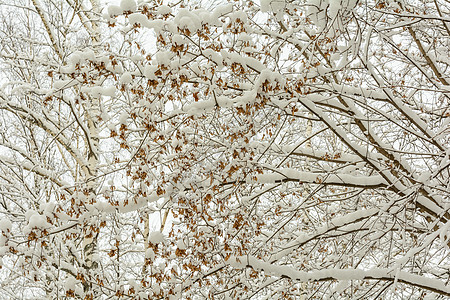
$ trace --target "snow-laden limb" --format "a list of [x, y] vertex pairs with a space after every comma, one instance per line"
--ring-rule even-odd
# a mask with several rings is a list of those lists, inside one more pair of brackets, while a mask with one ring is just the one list
[[[354, 212], [344, 216], [335, 218], [330, 220], [328, 224], [318, 228], [314, 234], [305, 234], [300, 232], [294, 240], [283, 246], [283, 250], [273, 254], [269, 259], [270, 263], [276, 262], [282, 259], [287, 256], [296, 249], [300, 247], [309, 242], [321, 237], [325, 234], [337, 230], [346, 231], [346, 226], [353, 224], [357, 224], [356, 228], [362, 229], [367, 226], [367, 219], [376, 216], [379, 212], [379, 210], [374, 208], [375, 209], [363, 210]], [[358, 225], [357, 223], [361, 221], [365, 221]]]
[[40, 115], [26, 107], [20, 105], [16, 105], [7, 103], [1, 106], [0, 108], [8, 111], [12, 113], [17, 113], [21, 118], [29, 120], [45, 131], [58, 141], [68, 152], [79, 165], [87, 171], [88, 164], [86, 159], [79, 152], [73, 145], [70, 140], [61, 129], [56, 126], [57, 122], [51, 119], [48, 115], [44, 117]]
[[[401, 194], [405, 194], [408, 189], [403, 183], [390, 172], [386, 170], [381, 164], [379, 160], [375, 158], [368, 148], [365, 148], [352, 142], [345, 131], [341, 128], [330, 118], [323, 113], [314, 103], [307, 99], [301, 99], [303, 105], [304, 105], [327, 125], [341, 140], [361, 158], [374, 167], [388, 184], [392, 188]], [[418, 202], [418, 206], [434, 216], [439, 216], [443, 208], [443, 203], [439, 203], [439, 200], [432, 199], [432, 196], [427, 198], [431, 198], [430, 205], [422, 202]], [[448, 215], [447, 211], [446, 215]]]
[[30, 172], [33, 172], [42, 177], [48, 179], [52, 181], [60, 187], [63, 188], [69, 188], [72, 184], [69, 183], [63, 180], [58, 179], [52, 171], [39, 166], [40, 165], [36, 165], [31, 162], [27, 161], [18, 162], [17, 160], [12, 160], [11, 158], [2, 156], [0, 154], [0, 160], [1, 162], [10, 166], [22, 168]]
[[326, 185], [332, 185], [353, 187], [360, 188], [373, 188], [386, 187], [388, 184], [382, 176], [356, 176], [343, 173], [323, 173], [303, 172], [293, 169], [279, 169], [272, 173], [261, 174], [256, 176], [256, 182], [265, 184], [272, 183], [279, 183], [283, 182], [296, 181], [300, 183], [314, 183]]
[[269, 263], [252, 256], [239, 256], [235, 257], [230, 257], [226, 263], [235, 268], [244, 268], [248, 267], [254, 269], [264, 271], [267, 275], [284, 278], [288, 278], [294, 280], [303, 282], [314, 281], [343, 280], [347, 281], [352, 280], [378, 280], [395, 281], [418, 287], [441, 294], [446, 296], [450, 296], [450, 287], [440, 280], [426, 277], [402, 271], [398, 271], [381, 268], [365, 270], [357, 269], [325, 269], [309, 272], [300, 271], [290, 266], [277, 265]]
[[303, 156], [315, 159], [339, 163], [356, 163], [362, 159], [359, 156], [352, 154], [336, 152], [337, 153], [332, 153], [322, 150], [315, 150], [308, 148], [303, 147], [299, 147], [292, 145], [286, 145], [282, 147], [282, 151], [289, 153], [292, 155]]

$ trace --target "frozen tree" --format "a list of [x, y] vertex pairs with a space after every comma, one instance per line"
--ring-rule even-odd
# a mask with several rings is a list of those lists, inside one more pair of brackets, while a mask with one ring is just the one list
[[69, 0], [9, 0], [1, 2], [0, 95], [0, 244], [2, 295], [8, 298], [250, 299], [380, 299], [443, 299], [450, 296], [449, 248], [450, 84], [449, 70], [450, 44], [450, 6], [447, 0], [419, 1], [298, 0], [224, 1], [122, 1], [110, 4]]
[[[103, 264], [102, 251], [98, 246], [100, 229], [108, 223], [121, 223], [115, 214], [107, 214], [108, 210], [114, 211], [113, 204], [118, 202], [114, 180], [120, 179], [120, 163], [119, 144], [111, 142], [112, 137], [104, 135], [105, 127], [113, 127], [123, 106], [124, 101], [114, 101], [115, 87], [105, 75], [106, 58], [102, 56], [109, 48], [101, 43], [105, 40], [100, 31], [100, 10], [96, 2], [86, 3], [67, 1], [42, 1], [34, 0], [1, 3], [2, 23], [0, 57], [2, 65], [0, 98], [1, 120], [0, 142], [2, 227], [1, 252], [3, 259], [2, 288], [7, 298], [21, 297], [32, 298], [38, 297], [57, 298], [72, 296], [94, 299], [101, 293], [98, 286], [102, 286], [105, 271], [117, 267], [110, 262]], [[107, 228], [102, 242], [108, 244], [114, 239], [121, 240], [120, 225]]]

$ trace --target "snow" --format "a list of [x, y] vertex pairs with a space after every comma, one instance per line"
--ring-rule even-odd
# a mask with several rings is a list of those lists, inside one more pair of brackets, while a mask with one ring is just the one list
[[153, 244], [158, 244], [163, 242], [164, 241], [164, 237], [162, 233], [160, 231], [157, 231], [150, 233], [149, 238], [149, 242], [151, 242]]
[[[113, 86], [109, 86], [111, 87], [104, 87], [102, 91], [102, 94], [106, 96], [113, 97], [114, 97], [116, 92], [116, 88]], [[108, 117], [107, 119], [109, 119]]]
[[215, 106], [215, 101], [212, 99], [209, 100], [194, 102], [186, 106], [182, 109], [190, 115], [200, 115], [209, 111]]
[[147, 79], [152, 80], [156, 80], [158, 79], [155, 73], [157, 71], [157, 67], [153, 65], [146, 65], [144, 69], [144, 75]]
[[350, 281], [344, 280], [340, 280], [334, 289], [334, 292], [339, 293], [343, 292], [348, 286], [349, 282]]
[[37, 214], [39, 213], [34, 210], [30, 210], [32, 209], [28, 210], [25, 213], [25, 218], [27, 221], [28, 222], [33, 215]]
[[270, 5], [273, 0], [260, 0], [260, 7], [262, 12], [266, 12], [270, 11]]
[[[100, 96], [102, 94], [103, 88], [99, 86], [94, 86], [90, 88], [85, 88], [84, 90], [88, 93], [92, 95], [92, 96], [96, 98]], [[83, 91], [83, 88], [82, 89]]]
[[423, 183], [428, 181], [430, 179], [431, 175], [431, 173], [426, 171], [424, 172], [422, 172], [422, 173], [418, 178], [417, 180], [420, 182], [424, 182]]
[[129, 11], [131, 12], [135, 12], [137, 8], [136, 2], [133, 0], [121, 0], [120, 5], [121, 9], [125, 12]]
[[136, 25], [146, 26], [148, 22], [148, 21], [147, 17], [143, 14], [139, 13], [134, 13], [128, 16], [130, 24], [133, 25], [138, 24]]
[[181, 250], [183, 250], [187, 249], [187, 247], [185, 243], [181, 240], [180, 239], [177, 243], [177, 248]]
[[132, 76], [130, 72], [125, 72], [120, 78], [120, 83], [125, 84], [130, 84], [132, 81]]
[[144, 197], [138, 197], [137, 199], [129, 200], [128, 202], [120, 201], [119, 203], [119, 207], [118, 207], [120, 212], [125, 212], [123, 213], [135, 211], [139, 209], [147, 206], [147, 199]]
[[[187, 39], [183, 36], [179, 34], [174, 34], [172, 37], [172, 42], [177, 45], [183, 45], [188, 43]], [[209, 49], [205, 49], [204, 51], [205, 51]]]
[[250, 91], [246, 91], [241, 95], [243, 96], [239, 96], [232, 100], [237, 104], [235, 105], [239, 106], [244, 107], [246, 104], [254, 102], [257, 96], [257, 92], [256, 90], [252, 90]]
[[212, 19], [219, 19], [220, 17], [225, 15], [233, 11], [233, 4], [228, 4], [226, 5], [218, 6], [214, 11], [212, 15]]
[[379, 210], [375, 208], [366, 210], [361, 210], [351, 213], [350, 213], [344, 216], [333, 218], [329, 223], [336, 227], [341, 227], [347, 224], [350, 224], [358, 220], [361, 220], [375, 215], [378, 214]]
[[131, 61], [136, 62], [141, 62], [145, 60], [145, 57], [141, 55], [137, 54], [138, 55], [133, 55], [129, 57]]
[[429, 210], [435, 213], [436, 215], [440, 215], [442, 212], [442, 208], [428, 198], [422, 195], [418, 195], [417, 200], [417, 202], [424, 206], [425, 207]]
[[125, 124], [125, 125], [127, 124], [128, 114], [127, 112], [122, 112], [119, 118], [119, 123], [121, 124]]
[[155, 253], [152, 248], [148, 248], [145, 253], [145, 257], [153, 261], [155, 258]]
[[286, 4], [285, 5], [285, 0], [260, 0], [260, 5], [262, 13], [263, 12], [269, 12], [271, 11], [275, 13], [276, 14], [282, 13], [283, 10]]
[[247, 15], [244, 11], [239, 10], [235, 10], [237, 11], [233, 11], [230, 15], [229, 13], [229, 17], [233, 23], [234, 22], [237, 20], [239, 20], [244, 23], [248, 20], [248, 16]]
[[111, 205], [110, 203], [102, 201], [99, 201], [94, 204], [94, 205], [98, 211], [104, 212], [107, 213], [112, 213], [116, 211], [116, 207]]
[[11, 230], [12, 226], [12, 224], [10, 220], [6, 218], [2, 218], [0, 221], [0, 231], [7, 232], [9, 232]]
[[318, 12], [321, 7], [321, 1], [319, 0], [310, 0], [306, 2], [307, 8], [307, 15], [314, 15]]
[[168, 51], [161, 51], [156, 54], [156, 60], [159, 65], [169, 66], [174, 55], [172, 52]]
[[50, 225], [47, 221], [45, 216], [36, 213], [29, 217], [28, 227], [30, 228], [34, 228], [45, 229], [50, 227]]
[[329, 2], [328, 13], [331, 18], [335, 18], [337, 16], [338, 12], [341, 7], [341, 0], [329, 0]]
[[186, 9], [180, 9], [180, 11], [179, 11], [174, 19], [174, 24], [177, 24], [178, 27], [184, 29], [188, 29], [191, 33], [195, 33], [196, 31], [201, 30], [201, 23], [202, 23], [198, 16], [194, 13]]
[[445, 283], [437, 279], [427, 278], [426, 277], [402, 271], [400, 271], [393, 273], [388, 269], [382, 268], [376, 268], [367, 270], [357, 269], [324, 269], [316, 271], [307, 272], [299, 271], [295, 268], [291, 266], [277, 265], [269, 263], [252, 256], [241, 256], [237, 257], [233, 256], [228, 259], [227, 264], [237, 269], [241, 269], [246, 267], [250, 267], [256, 270], [261, 270], [268, 274], [278, 277], [287, 277], [301, 282], [318, 281], [330, 279], [343, 280], [347, 281], [351, 280], [374, 279], [388, 279], [392, 280], [396, 279], [401, 281], [420, 286], [426, 286], [445, 293], [450, 293], [450, 286], [446, 286]]
[[80, 90], [81, 90], [81, 92], [88, 94], [96, 98], [100, 97], [102, 95], [111, 97], [115, 96], [115, 91], [116, 91], [115, 87], [109, 87], [95, 86], [91, 87], [87, 86], [82, 86]]
[[267, 81], [268, 82], [271, 84], [275, 85], [277, 83], [281, 85], [281, 86], [284, 85], [284, 80], [282, 76], [278, 73], [266, 68], [262, 70], [261, 71], [259, 77], [257, 80], [257, 82], [255, 84], [256, 86], [261, 87], [263, 83]]
[[285, 245], [284, 250], [280, 251], [271, 257], [271, 262], [277, 261], [283, 257], [287, 257], [293, 250], [304, 244], [325, 233], [339, 228], [343, 230], [345, 225], [346, 226], [354, 224], [356, 228], [357, 227], [361, 228], [361, 225], [357, 223], [361, 220], [364, 220], [370, 217], [376, 216], [379, 212], [379, 210], [375, 208], [371, 208], [373, 209], [361, 210], [346, 215], [334, 218], [328, 222], [332, 225], [325, 225], [321, 227], [317, 228], [316, 233], [310, 234], [299, 233], [296, 238], [292, 241]]
[[96, 56], [93, 50], [88, 48], [81, 52], [80, 53], [85, 60], [88, 60], [95, 61], [95, 58]]
[[57, 90], [69, 88], [78, 84], [78, 81], [71, 79], [67, 79], [69, 80], [60, 80], [56, 81], [53, 83], [53, 87]]
[[284, 180], [298, 180], [299, 182], [331, 184], [340, 185], [347, 185], [364, 186], [371, 187], [369, 186], [387, 185], [387, 183], [382, 176], [377, 175], [371, 176], [358, 176], [341, 173], [332, 174], [324, 173], [304, 172], [293, 169], [285, 168], [287, 169], [281, 169], [276, 172], [257, 175], [257, 182], [262, 183], [275, 183]]
[[155, 31], [156, 34], [158, 34], [162, 29], [166, 23], [165, 21], [158, 19], [156, 20], [154, 20], [148, 21], [146, 27], [151, 28]]
[[211, 49], [206, 49], [204, 50], [203, 51], [203, 55], [208, 58], [212, 61], [220, 68], [224, 67], [223, 66], [223, 59], [221, 55]]
[[124, 72], [123, 68], [120, 64], [112, 65], [111, 62], [108, 62], [106, 66], [106, 68], [107, 70], [113, 72], [111, 73], [120, 74]]
[[250, 57], [245, 57], [244, 60], [245, 64], [250, 68], [258, 72], [262, 72], [265, 68], [265, 66], [258, 60], [254, 58]]
[[233, 103], [229, 98], [223, 96], [219, 96], [218, 98], [217, 96], [217, 101], [220, 107], [225, 107], [223, 108], [232, 107]]
[[172, 11], [172, 10], [169, 6], [165, 5], [161, 5], [156, 9], [156, 13], [162, 15], [166, 15], [171, 13]]
[[[293, 155], [297, 155], [313, 157], [318, 158], [328, 158], [329, 160], [333, 160], [345, 162], [356, 162], [362, 160], [359, 156], [352, 154], [345, 153], [339, 152], [332, 152], [321, 150], [317, 150], [309, 148], [300, 147], [297, 145], [285, 145], [280, 149], [285, 153], [292, 153]], [[274, 150], [277, 150], [274, 146]], [[384, 158], [381, 156], [380, 154], [380, 158]]]
[[81, 52], [79, 51], [77, 51], [69, 55], [68, 60], [69, 63], [73, 65], [75, 65], [82, 62], [83, 61], [83, 57]]
[[112, 5], [108, 6], [108, 13], [110, 17], [112, 17], [120, 15], [123, 13], [123, 9], [120, 7], [115, 5]]
[[75, 291], [76, 287], [76, 285], [78, 282], [74, 277], [70, 276], [65, 281], [64, 288], [65, 286], [66, 291], [73, 290], [71, 291]]
[[148, 201], [149, 203], [156, 202], [159, 198], [159, 197], [156, 192], [154, 192], [149, 196]]

